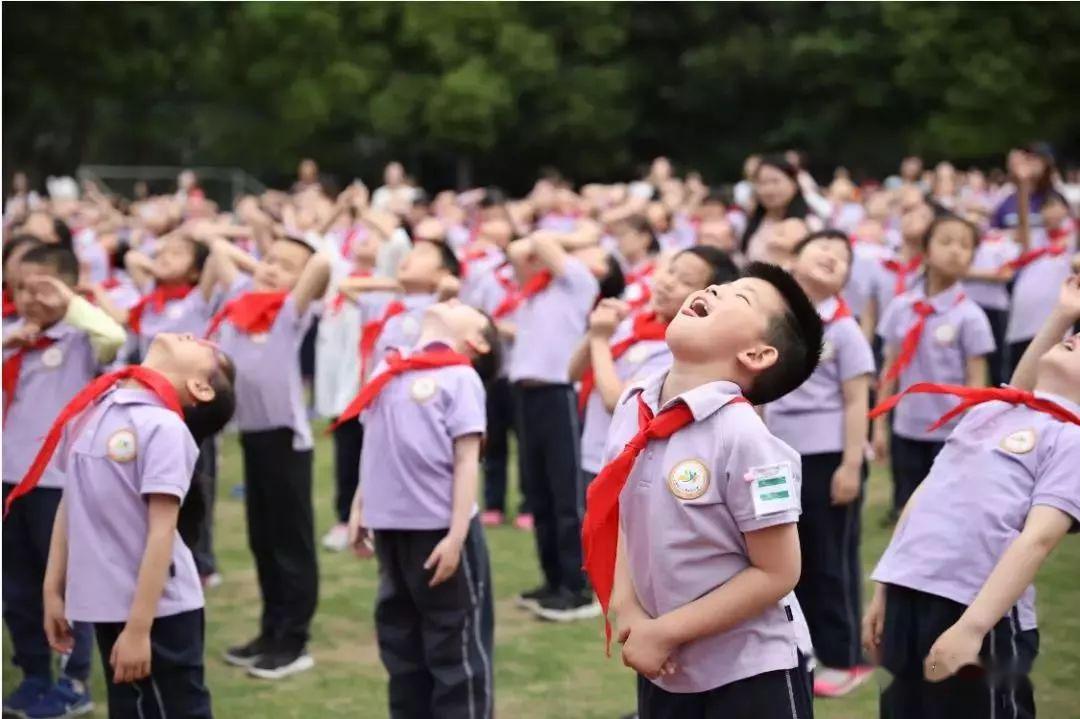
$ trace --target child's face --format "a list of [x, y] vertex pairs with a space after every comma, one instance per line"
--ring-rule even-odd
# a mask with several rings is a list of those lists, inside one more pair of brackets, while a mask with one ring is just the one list
[[937, 225], [927, 247], [926, 260], [927, 267], [949, 278], [958, 278], [963, 276], [969, 268], [973, 258], [976, 243], [973, 234], [967, 226], [957, 221], [946, 221]]
[[42, 302], [41, 294], [33, 289], [31, 281], [34, 277], [49, 276], [59, 279], [70, 287], [71, 283], [57, 272], [55, 268], [50, 265], [30, 262], [20, 262], [19, 271], [12, 285], [12, 296], [20, 315], [28, 321], [33, 323], [42, 328], [49, 327], [62, 320], [66, 312], [66, 307], [51, 306]]
[[794, 197], [797, 191], [797, 185], [790, 177], [780, 170], [770, 165], [761, 165], [757, 170], [754, 181], [754, 187], [757, 198], [766, 209], [778, 209], [786, 207]]
[[158, 243], [154, 257], [154, 274], [161, 281], [166, 283], [188, 281], [192, 281], [197, 278], [197, 271], [195, 267], [195, 250], [191, 241], [183, 238], [171, 237]]
[[33, 243], [25, 243], [12, 251], [3, 267], [3, 279], [5, 286], [9, 287], [13, 289], [21, 270], [21, 258], [33, 247]]
[[689, 295], [706, 287], [712, 276], [712, 267], [697, 255], [683, 252], [667, 262], [661, 262], [657, 267], [653, 276], [652, 304], [655, 311], [662, 317], [670, 319], [676, 316]]
[[1051, 228], [1057, 228], [1068, 216], [1068, 208], [1056, 198], [1054, 198], [1043, 204], [1040, 214], [1046, 227]]
[[641, 232], [626, 224], [619, 224], [614, 229], [614, 234], [616, 238], [619, 251], [625, 258], [638, 257], [648, 252], [649, 247], [651, 243], [651, 239], [647, 233]]
[[427, 243], [444, 241], [445, 235], [445, 229], [441, 221], [432, 217], [428, 217], [423, 219], [414, 226], [414, 238], [418, 241], [423, 240]]
[[793, 249], [807, 234], [807, 228], [805, 222], [797, 218], [789, 218], [773, 226], [770, 233], [766, 235], [767, 239], [766, 248], [768, 249], [769, 261], [782, 266], [788, 265], [793, 258]]
[[451, 337], [469, 348], [478, 354], [486, 354], [490, 349], [485, 337], [489, 322], [488, 318], [478, 310], [456, 299], [452, 299], [431, 305], [426, 311], [428, 315], [438, 320]]
[[[207, 340], [197, 338], [191, 334], [159, 333], [149, 346], [145, 360], [146, 365], [173, 378], [179, 378], [193, 398], [200, 401], [208, 401], [214, 397], [210, 381], [223, 365], [221, 352], [215, 344]], [[209, 396], [205, 393], [209, 388]]]
[[494, 244], [504, 250], [509, 244], [513, 237], [513, 229], [509, 221], [504, 216], [495, 216], [485, 218], [480, 225], [479, 232], [480, 237]]
[[838, 294], [846, 282], [850, 265], [850, 251], [844, 243], [836, 239], [822, 239], [809, 242], [796, 257], [792, 270], [793, 274], [800, 283], [809, 283], [829, 294]]
[[782, 296], [769, 282], [756, 278], [741, 278], [723, 285], [715, 285], [689, 295], [669, 325], [666, 338], [674, 356], [678, 359], [700, 362], [714, 361], [723, 357], [737, 357], [749, 351], [758, 353], [765, 352], [768, 346], [764, 339], [771, 320], [786, 311]]
[[404, 258], [398, 269], [397, 276], [398, 281], [404, 285], [430, 285], [433, 289], [447, 272], [443, 266], [441, 253], [436, 243], [424, 241], [418, 241]]
[[649, 204], [646, 210], [646, 217], [649, 223], [656, 232], [666, 232], [669, 228], [669, 222], [667, 210], [663, 204], [658, 202], [654, 202]]
[[266, 256], [256, 267], [253, 278], [255, 288], [260, 290], [281, 291], [279, 290], [291, 291], [295, 286], [312, 254], [311, 250], [294, 241], [281, 239], [272, 244]]
[[906, 239], [921, 240], [933, 219], [933, 213], [928, 204], [920, 203], [904, 211], [900, 219], [900, 228], [902, 236]]
[[712, 246], [729, 253], [735, 251], [736, 243], [734, 229], [730, 222], [721, 217], [720, 219], [712, 219], [701, 222], [698, 233], [698, 245]]

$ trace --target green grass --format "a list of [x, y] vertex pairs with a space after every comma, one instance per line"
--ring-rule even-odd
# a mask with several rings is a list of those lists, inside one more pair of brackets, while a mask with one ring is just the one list
[[[259, 603], [253, 565], [246, 543], [242, 503], [229, 498], [229, 489], [240, 481], [240, 457], [235, 437], [225, 438], [216, 520], [218, 556], [226, 583], [208, 593], [207, 676], [217, 717], [274, 719], [340, 716], [375, 717], [386, 716], [385, 675], [377, 654], [372, 616], [376, 577], [374, 561], [362, 562], [344, 554], [320, 553], [320, 601], [310, 648], [317, 662], [316, 670], [275, 684], [254, 680], [219, 660], [224, 647], [250, 639], [256, 629]], [[605, 660], [599, 622], [584, 622], [569, 626], [542, 624], [512, 606], [514, 593], [538, 584], [539, 577], [532, 537], [508, 527], [487, 532], [493, 567], [496, 604], [495, 685], [499, 717], [615, 718], [634, 708], [633, 676], [616, 658]], [[1077, 716], [1080, 698], [1080, 615], [1073, 612], [1080, 604], [1080, 585], [1075, 568], [1080, 565], [1080, 543], [1069, 537], [1041, 574], [1039, 601], [1043, 649], [1034, 673], [1040, 714], [1047, 717]], [[864, 516], [863, 560], [867, 573], [888, 540], [880, 524], [889, 488], [886, 475], [874, 473]], [[828, 719], [859, 719], [876, 716], [877, 683], [871, 682], [845, 699], [815, 702], [816, 715]], [[316, 501], [318, 532], [324, 532], [332, 523], [332, 453], [328, 442], [320, 433], [316, 456]], [[4, 634], [4, 689], [10, 691], [18, 674], [10, 663], [10, 646]], [[95, 668], [94, 695], [105, 698], [100, 668]]]

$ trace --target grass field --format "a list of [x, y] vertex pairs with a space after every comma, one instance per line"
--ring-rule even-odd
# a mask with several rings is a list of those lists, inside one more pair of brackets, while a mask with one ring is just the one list
[[[316, 670], [274, 684], [255, 680], [219, 660], [224, 647], [250, 639], [256, 629], [259, 603], [252, 560], [246, 546], [243, 506], [228, 493], [240, 480], [240, 456], [235, 437], [224, 439], [216, 518], [218, 555], [225, 582], [208, 593], [207, 673], [216, 715], [227, 719], [245, 717], [265, 719], [386, 716], [385, 676], [376, 651], [372, 618], [376, 573], [374, 562], [361, 562], [345, 554], [320, 553], [320, 602], [310, 648], [317, 662]], [[568, 626], [544, 625], [512, 606], [514, 594], [539, 582], [532, 537], [508, 527], [488, 531], [496, 600], [496, 633], [495, 684], [498, 716], [505, 718], [612, 719], [633, 710], [633, 676], [617, 659], [604, 659], [599, 623], [590, 621]], [[1080, 604], [1080, 543], [1069, 537], [1039, 579], [1042, 652], [1036, 667], [1037, 699], [1041, 716], [1054, 719], [1080, 716], [1080, 615], [1072, 613]], [[870, 485], [864, 520], [863, 562], [868, 572], [883, 548], [888, 534], [879, 526], [888, 492], [887, 477], [876, 472]], [[872, 682], [845, 699], [815, 702], [816, 717], [851, 719], [876, 716], [877, 683]], [[332, 472], [330, 444], [321, 434], [316, 454], [316, 505], [319, 534], [331, 525]], [[11, 691], [19, 676], [10, 663], [10, 645], [4, 637], [4, 692]], [[105, 699], [100, 669], [95, 669], [95, 697]], [[100, 704], [96, 716], [106, 716]]]

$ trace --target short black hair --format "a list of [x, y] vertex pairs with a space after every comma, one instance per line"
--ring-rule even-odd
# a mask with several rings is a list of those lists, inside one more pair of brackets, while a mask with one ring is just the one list
[[232, 418], [236, 404], [235, 383], [236, 369], [231, 359], [225, 353], [218, 352], [219, 369], [211, 376], [210, 383], [215, 392], [214, 398], [207, 402], [199, 402], [184, 408], [184, 419], [197, 444], [219, 433]]
[[626, 217], [615, 223], [616, 226], [621, 225], [628, 227], [635, 232], [644, 234], [648, 236], [650, 240], [648, 252], [655, 255], [661, 251], [660, 243], [652, 226], [646, 218], [639, 214], [634, 214]]
[[604, 276], [599, 282], [599, 296], [601, 299], [608, 298], [617, 298], [621, 296], [625, 290], [626, 286], [625, 276], [618, 261], [610, 252], [606, 257], [607, 271]]
[[35, 236], [27, 234], [19, 234], [14, 237], [3, 245], [2, 256], [2, 265], [6, 266], [8, 261], [18, 248], [25, 246], [35, 246], [40, 244], [40, 240]]
[[441, 268], [446, 270], [455, 277], [461, 278], [461, 264], [457, 256], [447, 243], [433, 240], [422, 239], [415, 242], [426, 242], [432, 244], [438, 249], [440, 256], [440, 264]]
[[56, 273], [58, 277], [71, 287], [77, 285], [79, 277], [79, 264], [75, 253], [69, 248], [56, 244], [40, 243], [26, 252], [20, 262], [38, 264], [48, 266]]
[[929, 225], [923, 238], [922, 247], [924, 252], [928, 250], [931, 239], [937, 228], [944, 224], [952, 222], [961, 224], [971, 233], [973, 240], [973, 247], [977, 248], [981, 240], [982, 234], [977, 226], [964, 218], [950, 212], [945, 212], [936, 216]]
[[850, 277], [854, 260], [853, 248], [851, 241], [847, 234], [837, 229], [828, 228], [816, 231], [809, 234], [797, 243], [793, 250], [793, 255], [798, 256], [812, 242], [820, 240], [825, 240], [839, 242], [843, 243], [846, 249], [849, 260], [848, 273]]
[[489, 314], [482, 312], [487, 320], [487, 324], [484, 331], [484, 338], [489, 347], [489, 351], [474, 358], [472, 365], [486, 387], [497, 378], [503, 361], [503, 348], [497, 326], [494, 320]]
[[684, 250], [676, 255], [689, 254], [696, 256], [708, 264], [712, 270], [711, 276], [707, 282], [707, 286], [712, 285], [726, 284], [739, 278], [741, 274], [737, 266], [731, 258], [729, 254], [716, 247], [707, 245], [697, 245]]
[[780, 294], [785, 304], [785, 311], [770, 320], [766, 333], [766, 340], [777, 349], [779, 355], [775, 364], [760, 373], [745, 394], [755, 406], [775, 401], [802, 385], [817, 367], [822, 349], [823, 323], [814, 305], [794, 278], [786, 271], [775, 265], [754, 261], [745, 268], [743, 276], [760, 279], [772, 285]]
[[58, 245], [70, 250], [74, 251], [73, 237], [72, 233], [68, 225], [62, 220], [58, 218], [53, 218], [54, 232], [58, 239]]

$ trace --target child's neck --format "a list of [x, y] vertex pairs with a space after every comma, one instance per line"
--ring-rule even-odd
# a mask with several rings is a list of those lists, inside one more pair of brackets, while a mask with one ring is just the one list
[[903, 260], [910, 260], [922, 254], [921, 240], [917, 238], [905, 238], [900, 248], [900, 255]]
[[819, 304], [832, 297], [836, 296], [838, 292], [829, 287], [824, 286], [809, 279], [797, 277], [797, 281], [807, 296], [815, 305]]
[[415, 346], [421, 349], [433, 343], [441, 343], [447, 345], [453, 350], [459, 352], [464, 351], [464, 343], [460, 341], [435, 317], [428, 315], [422, 321], [420, 334]]
[[436, 284], [427, 282], [401, 282], [403, 292], [408, 295], [425, 295], [434, 294], [436, 290]]
[[934, 270], [929, 269], [926, 274], [926, 296], [929, 297], [935, 296], [952, 288], [960, 279], [956, 277], [946, 276]]
[[660, 404], [662, 406], [673, 398], [703, 385], [718, 381], [731, 381], [744, 388], [749, 382], [749, 378], [739, 371], [734, 360], [719, 360], [701, 363], [682, 361], [675, 359], [661, 389]]

